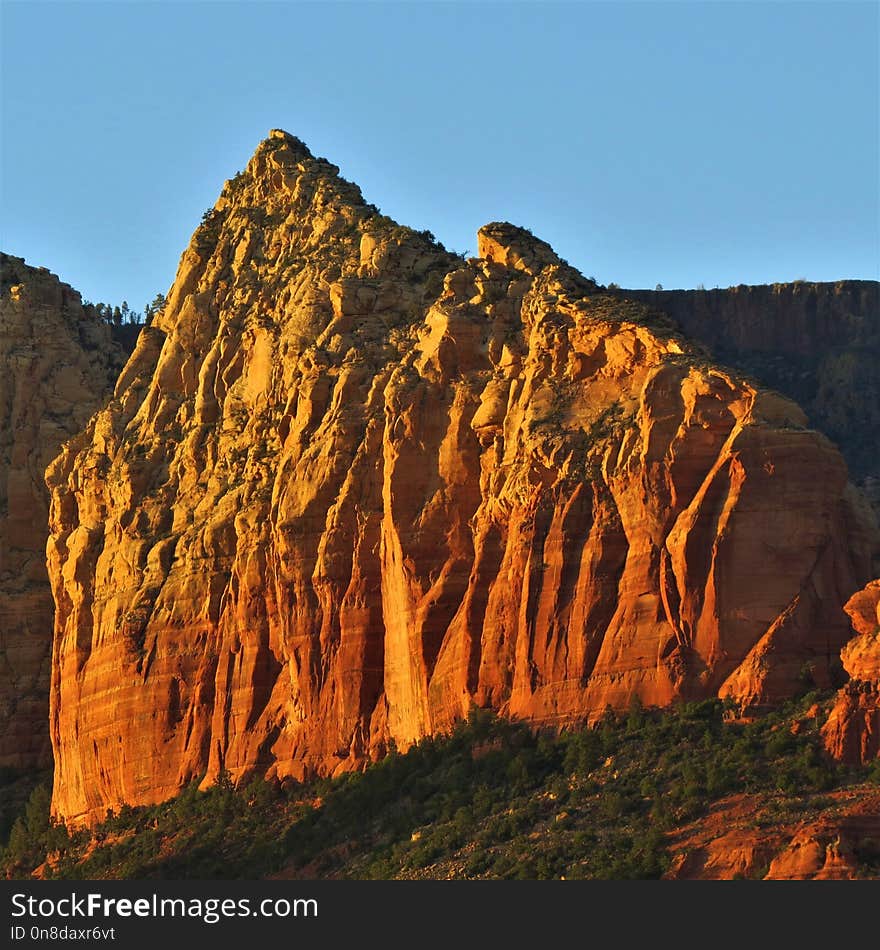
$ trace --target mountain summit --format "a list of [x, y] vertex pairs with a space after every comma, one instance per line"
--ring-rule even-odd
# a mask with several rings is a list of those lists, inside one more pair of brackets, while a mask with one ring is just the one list
[[871, 578], [874, 529], [853, 495], [841, 455], [792, 402], [715, 365], [650, 307], [605, 293], [524, 229], [497, 222], [480, 229], [478, 257], [463, 260], [423, 233], [395, 224], [294, 137], [274, 129], [194, 232], [163, 310], [142, 334], [109, 403], [63, 450], [46, 474], [52, 495], [49, 567], [57, 610], [51, 704], [55, 814], [69, 821], [93, 821], [119, 805], [161, 801], [197, 778], [337, 774], [448, 727], [476, 705], [549, 726], [598, 718], [606, 708], [721, 695], [751, 709], [780, 701], [808, 679], [827, 687], [851, 627], [841, 605]]

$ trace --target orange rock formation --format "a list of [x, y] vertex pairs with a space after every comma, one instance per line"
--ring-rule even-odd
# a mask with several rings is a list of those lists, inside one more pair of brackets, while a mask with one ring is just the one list
[[768, 822], [767, 810], [774, 803], [759, 795], [734, 795], [717, 803], [705, 816], [670, 834], [669, 844], [673, 860], [665, 877], [671, 879], [729, 880], [736, 877], [771, 880], [846, 880], [864, 877], [866, 860], [872, 860], [880, 832], [880, 795], [868, 785], [834, 793], [823, 801], [815, 800], [799, 813], [797, 809]]
[[501, 223], [480, 230], [478, 257], [465, 261], [378, 213], [335, 169], [288, 134], [275, 130], [210, 211], [184, 254], [164, 312], [142, 336], [117, 385], [116, 397], [58, 457], [47, 474], [52, 494], [49, 566], [57, 608], [51, 704], [55, 814], [74, 821], [94, 820], [109, 808], [164, 799], [194, 779], [340, 772], [448, 726], [475, 704], [552, 725], [588, 718], [639, 696], [646, 705], [719, 694], [753, 707], [789, 696], [807, 668], [820, 686], [851, 631], [839, 606], [872, 576], [873, 529], [833, 444], [808, 427], [797, 405], [711, 365], [640, 305], [606, 296], [526, 231]]
[[853, 596], [845, 606], [856, 633], [841, 652], [841, 659], [850, 679], [838, 693], [837, 700], [823, 729], [823, 736], [828, 749], [836, 758], [856, 764], [868, 762], [880, 755], [880, 580], [875, 580]]
[[83, 309], [80, 295], [44, 268], [29, 267], [23, 260], [3, 253], [0, 257], [0, 766], [18, 768], [47, 767], [51, 760], [48, 723], [48, 698], [54, 608], [45, 563], [49, 499], [44, 480], [45, 467], [57, 454], [63, 442], [82, 429], [91, 414], [109, 394], [124, 360], [123, 351], [111, 341], [111, 329]]

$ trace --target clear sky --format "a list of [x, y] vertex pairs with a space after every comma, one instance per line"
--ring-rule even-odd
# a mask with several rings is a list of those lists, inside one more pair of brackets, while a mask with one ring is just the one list
[[0, 247], [50, 269], [94, 301], [127, 302], [137, 309], [172, 282], [180, 254], [204, 212], [273, 126], [290, 130], [361, 186], [365, 197], [400, 222], [433, 231], [450, 249], [475, 251], [478, 226], [503, 219], [528, 227], [586, 274], [627, 287], [706, 287], [779, 281], [878, 277], [878, 83], [878, 3], [508, 3], [18, 2], [2, 0], [2, 205]]

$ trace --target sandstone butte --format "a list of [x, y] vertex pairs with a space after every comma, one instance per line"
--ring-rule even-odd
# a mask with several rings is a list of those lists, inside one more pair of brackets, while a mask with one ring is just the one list
[[58, 454], [61, 444], [84, 427], [90, 416], [112, 392], [113, 383], [124, 363], [124, 352], [112, 341], [110, 328], [84, 308], [79, 294], [44, 268], [29, 267], [23, 260], [3, 253], [0, 257], [0, 767], [24, 769], [45, 768], [52, 762], [47, 717], [54, 607], [45, 562], [49, 498], [44, 479], [45, 466]]
[[441, 248], [429, 234], [396, 225], [297, 139], [276, 129], [221, 194], [184, 252], [166, 306], [142, 334], [110, 401], [62, 451], [46, 473], [51, 497], [48, 564], [56, 606], [50, 714], [55, 761], [53, 813], [73, 823], [96, 821], [111, 808], [166, 799], [194, 780], [337, 774], [446, 728], [476, 705], [549, 726], [595, 719], [607, 708], [719, 695], [754, 710], [788, 696], [808, 677], [826, 687], [852, 629], [840, 606], [875, 574], [876, 527], [835, 446], [808, 426], [797, 404], [713, 365], [645, 305], [609, 297], [526, 230], [497, 222], [480, 229], [478, 255], [468, 261]]

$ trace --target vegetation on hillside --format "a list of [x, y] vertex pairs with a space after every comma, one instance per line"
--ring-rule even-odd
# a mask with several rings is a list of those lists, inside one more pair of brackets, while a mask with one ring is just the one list
[[151, 302], [145, 305], [143, 312], [139, 312], [131, 309], [124, 299], [120, 305], [112, 305], [101, 302], [93, 303], [87, 299], [82, 302], [85, 310], [112, 327], [135, 326], [150, 324], [154, 316], [165, 306], [166, 300], [164, 294], [158, 293]]
[[[771, 824], [784, 802], [788, 820], [829, 804], [829, 792], [864, 782], [880, 784], [880, 762], [867, 769], [850, 769], [826, 758], [818, 740], [818, 717], [805, 711], [823, 697], [813, 694], [755, 722], [726, 721], [722, 704], [714, 699], [663, 712], [633, 707], [624, 715], [607, 714], [598, 726], [545, 735], [478, 710], [447, 737], [425, 739], [405, 754], [394, 753], [363, 772], [304, 783], [271, 784], [257, 779], [236, 789], [226, 776], [203, 793], [194, 785], [173, 800], [157, 806], [123, 810], [92, 832], [72, 832], [49, 822], [47, 785], [37, 787], [3, 843], [2, 865], [7, 876], [27, 876], [41, 865], [43, 875], [64, 878], [255, 878], [265, 876], [377, 878], [438, 877], [475, 878], [658, 878], [669, 868], [668, 832], [708, 812], [714, 803], [735, 792], [763, 793], [767, 815], [757, 821]], [[880, 848], [862, 855], [864, 875], [880, 875]]]

